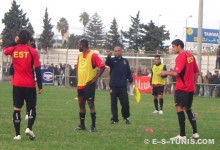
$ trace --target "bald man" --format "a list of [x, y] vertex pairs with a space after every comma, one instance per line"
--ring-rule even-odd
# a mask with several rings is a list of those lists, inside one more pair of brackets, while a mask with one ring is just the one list
[[114, 49], [114, 56], [116, 57], [111, 57], [111, 56], [113, 52], [111, 50], [108, 54], [105, 64], [110, 67], [110, 80], [109, 82], [110, 86], [111, 106], [111, 114], [112, 112], [111, 124], [114, 124], [118, 122], [118, 117], [117, 100], [119, 99], [121, 106], [121, 110], [122, 116], [125, 122], [125, 124], [130, 124], [130, 120], [128, 118], [130, 115], [129, 107], [129, 103], [127, 89], [127, 82], [128, 80], [131, 85], [133, 82], [133, 80], [130, 68], [129, 63], [126, 59], [122, 57], [122, 48], [118, 46], [117, 45]]

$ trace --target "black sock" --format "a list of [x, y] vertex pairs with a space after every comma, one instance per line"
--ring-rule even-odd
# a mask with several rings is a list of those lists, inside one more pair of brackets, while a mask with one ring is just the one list
[[13, 115], [13, 122], [16, 133], [16, 137], [18, 135], [20, 135], [20, 121], [21, 123], [20, 111], [14, 110]]
[[160, 110], [164, 109], [163, 108], [163, 98], [160, 98], [159, 101], [160, 106]]
[[85, 126], [85, 113], [79, 113], [80, 120], [80, 124], [81, 126]]
[[186, 135], [185, 132], [185, 115], [183, 111], [177, 113], [178, 117], [179, 124], [180, 128], [180, 136], [185, 136]]
[[36, 117], [36, 108], [31, 108], [28, 115], [28, 127], [31, 131], [32, 129], [32, 127], [35, 121]]
[[155, 110], [158, 110], [158, 100], [156, 99], [154, 99], [154, 102]]
[[26, 115], [28, 115], [30, 110], [29, 111], [28, 107], [26, 107]]
[[96, 113], [94, 111], [92, 114], [91, 112], [92, 125], [94, 127], [95, 127], [96, 117]]
[[196, 133], [197, 133], [197, 129], [196, 120], [195, 116], [191, 109], [187, 111], [186, 110], [188, 117], [189, 121], [191, 124], [193, 130], [193, 134]]

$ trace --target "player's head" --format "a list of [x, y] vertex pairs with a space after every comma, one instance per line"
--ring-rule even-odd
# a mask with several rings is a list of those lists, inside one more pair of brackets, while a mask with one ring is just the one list
[[154, 61], [156, 65], [160, 64], [161, 62], [160, 55], [155, 55], [154, 57]]
[[216, 55], [219, 55], [220, 54], [220, 45], [219, 45], [217, 49], [217, 53], [219, 53], [219, 54]]
[[18, 35], [19, 39], [18, 43], [21, 44], [28, 44], [31, 38], [32, 37], [30, 32], [26, 29], [22, 30], [21, 30]]
[[36, 48], [35, 39], [32, 37], [31, 36], [30, 42], [30, 46], [34, 48]]
[[122, 48], [118, 46], [117, 45], [114, 49], [114, 55], [116, 58], [120, 58], [122, 55]]
[[184, 45], [183, 41], [179, 39], [174, 39], [176, 40], [172, 41], [172, 50], [175, 54], [178, 53], [184, 49]]
[[79, 42], [79, 51], [82, 52], [85, 48], [87, 50], [89, 48], [89, 44], [88, 40], [83, 38], [83, 40], [82, 38]]

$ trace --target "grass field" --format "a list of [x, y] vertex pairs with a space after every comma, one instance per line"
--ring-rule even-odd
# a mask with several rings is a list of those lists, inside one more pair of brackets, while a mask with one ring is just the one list
[[[154, 138], [159, 142], [163, 140], [169, 141], [169, 138], [177, 135], [179, 131], [178, 124], [173, 102], [173, 96], [165, 96], [164, 109], [164, 115], [153, 115], [152, 112], [154, 109], [151, 95], [147, 94], [142, 94], [140, 103], [136, 103], [133, 96], [130, 96], [131, 117], [130, 118], [132, 125], [125, 125], [119, 111], [119, 123], [114, 125], [109, 124], [110, 116], [110, 100], [109, 93], [105, 91], [96, 91], [96, 102], [95, 100], [97, 115], [97, 133], [91, 133], [88, 131], [75, 131], [72, 129], [79, 124], [78, 109], [78, 102], [74, 99], [76, 96], [76, 89], [50, 86], [44, 86], [44, 91], [42, 95], [38, 95], [37, 114], [37, 119], [34, 125], [33, 130], [36, 136], [36, 141], [30, 141], [24, 133], [28, 122], [24, 121], [25, 114], [23, 109], [22, 113], [21, 132], [22, 140], [18, 141], [13, 141], [14, 134], [14, 130], [12, 122], [12, 89], [10, 84], [2, 83], [0, 85], [0, 150], [10, 150], [14, 149], [23, 150], [60, 150], [71, 149], [84, 150], [88, 149], [93, 150], [103, 150], [107, 149], [112, 150], [131, 150], [156, 149], [160, 150], [169, 149], [167, 150], [176, 149], [192, 150], [197, 149], [201, 150], [204, 149], [208, 150], [215, 149], [219, 149], [220, 143], [220, 99], [195, 97], [193, 105], [193, 110], [198, 113], [197, 122], [198, 128], [201, 138], [205, 142], [209, 139], [214, 139], [214, 144], [172, 144], [168, 143], [164, 144], [152, 144]], [[89, 130], [91, 122], [89, 110], [87, 106], [86, 126]], [[191, 134], [191, 128], [190, 123], [186, 119], [186, 127], [187, 137], [189, 138]], [[154, 130], [150, 133], [144, 131], [148, 127]], [[148, 144], [143, 143], [148, 140]]]

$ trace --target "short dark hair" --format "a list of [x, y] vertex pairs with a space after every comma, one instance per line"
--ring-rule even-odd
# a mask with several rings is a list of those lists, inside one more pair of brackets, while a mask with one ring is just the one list
[[22, 44], [28, 44], [29, 40], [30, 42], [31, 37], [32, 37], [30, 32], [29, 31], [25, 29], [26, 30], [21, 30], [18, 35], [19, 39], [19, 42], [17, 43]]
[[158, 57], [160, 60], [160, 55], [156, 55], [153, 57]]
[[30, 47], [31, 45], [31, 47], [36, 49], [36, 47], [35, 40], [32, 36], [30, 40], [31, 43]]
[[83, 46], [83, 47], [88, 48], [89, 44], [88, 40], [84, 38], [80, 40], [80, 44], [84, 45]]
[[32, 36], [30, 39], [30, 42], [35, 42], [35, 40]]
[[172, 41], [172, 45], [179, 46], [182, 48], [184, 48], [184, 44], [183, 41], [179, 39], [176, 39]]

